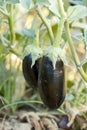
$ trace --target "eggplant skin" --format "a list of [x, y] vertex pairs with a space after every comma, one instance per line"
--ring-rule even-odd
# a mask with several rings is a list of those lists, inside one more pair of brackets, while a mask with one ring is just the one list
[[43, 56], [40, 62], [39, 70], [38, 81], [38, 89], [42, 100], [47, 107], [51, 109], [55, 109], [59, 107], [61, 107], [59, 106], [63, 103], [65, 96], [65, 77], [64, 66], [63, 62], [59, 57], [57, 60], [55, 65], [55, 69], [53, 66], [53, 64], [51, 58], [50, 58], [47, 56]]
[[30, 54], [26, 56], [25, 56], [22, 63], [22, 69], [24, 77], [27, 83], [33, 88], [37, 88], [38, 75], [38, 71], [39, 67], [38, 69], [39, 63], [38, 64], [39, 60], [39, 59], [35, 61], [35, 63], [31, 68], [32, 62], [32, 55]]

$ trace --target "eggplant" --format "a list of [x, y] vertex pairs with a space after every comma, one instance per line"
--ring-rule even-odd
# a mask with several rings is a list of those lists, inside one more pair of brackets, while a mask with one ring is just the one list
[[37, 88], [38, 76], [38, 71], [39, 67], [38, 69], [39, 65], [39, 59], [36, 60], [34, 65], [32, 67], [32, 55], [30, 54], [26, 56], [25, 56], [23, 60], [22, 67], [23, 74], [26, 81], [32, 88]]
[[57, 58], [56, 63], [54, 68], [53, 62], [49, 56], [43, 56], [41, 59], [39, 66], [38, 84], [38, 88], [40, 95], [41, 98], [44, 103], [47, 107], [51, 109], [55, 109], [59, 107], [61, 107], [59, 106], [63, 103], [65, 96], [66, 92], [65, 87], [65, 74], [63, 61], [59, 58]]

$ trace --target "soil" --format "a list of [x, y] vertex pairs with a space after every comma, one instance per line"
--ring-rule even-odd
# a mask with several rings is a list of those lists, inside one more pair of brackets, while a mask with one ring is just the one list
[[38, 112], [23, 110], [19, 110], [17, 111], [13, 114], [7, 112], [6, 114], [6, 112], [0, 113], [0, 130], [87, 130], [87, 121], [85, 121], [82, 117], [82, 116], [77, 115], [71, 126], [68, 127], [69, 119], [70, 118], [66, 115], [62, 115], [58, 113], [59, 114], [52, 114], [48, 112]]

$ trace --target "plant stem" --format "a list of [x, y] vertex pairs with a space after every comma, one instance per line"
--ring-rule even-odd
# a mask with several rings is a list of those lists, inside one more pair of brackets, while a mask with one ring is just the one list
[[13, 44], [15, 39], [14, 24], [13, 23], [13, 5], [10, 5], [10, 14], [8, 18], [9, 25], [11, 37], [11, 44]]
[[79, 67], [80, 63], [80, 62], [75, 49], [74, 46], [71, 36], [69, 29], [69, 24], [67, 20], [65, 24], [65, 29], [68, 42], [69, 46], [71, 50], [71, 52], [73, 56], [76, 66], [83, 79], [87, 82], [87, 76], [82, 67]]
[[36, 45], [38, 48], [39, 44], [39, 29], [37, 29], [36, 34]]
[[47, 29], [50, 37], [51, 43], [52, 44], [53, 44], [54, 38], [54, 37], [51, 26], [50, 25], [47, 20], [42, 13], [42, 12], [39, 6], [38, 6], [36, 10], [40, 18], [41, 18]]
[[[73, 40], [72, 42], [71, 34], [69, 28], [69, 24], [67, 20], [65, 23], [65, 30], [68, 42], [71, 52], [75, 62], [77, 68], [83, 79], [87, 82], [87, 76], [83, 69], [83, 68], [78, 66], [80, 63], [78, 56], [74, 47]], [[61, 17], [65, 17], [64, 18], [66, 17], [66, 12], [64, 10], [63, 4], [62, 0], [58, 0], [59, 12], [60, 10]]]
[[66, 14], [64, 10], [63, 1], [61, 0], [57, 0], [58, 2], [59, 11], [62, 17], [66, 17]]
[[18, 52], [11, 48], [9, 49], [10, 51], [11, 52], [16, 55], [16, 56], [21, 57], [21, 56]]
[[66, 18], [61, 18], [58, 28], [57, 33], [54, 40], [54, 46], [58, 47], [59, 44], [61, 40], [63, 30], [65, 19]]
[[57, 32], [56, 36], [54, 40], [54, 46], [58, 47], [59, 44], [61, 40], [63, 30], [64, 26], [64, 23], [66, 19], [66, 14], [63, 7], [63, 2], [59, 0], [58, 0], [59, 12], [60, 10], [61, 17], [60, 21]]
[[9, 13], [8, 15], [4, 10], [0, 9], [0, 11], [4, 16], [9, 17]]
[[65, 30], [68, 42], [70, 48], [75, 62], [77, 66], [77, 64], [80, 64], [76, 51], [74, 47], [73, 43], [69, 29], [69, 24], [67, 20], [65, 23]]

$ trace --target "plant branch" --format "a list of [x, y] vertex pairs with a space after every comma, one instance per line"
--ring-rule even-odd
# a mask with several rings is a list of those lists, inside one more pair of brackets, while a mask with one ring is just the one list
[[8, 18], [9, 25], [11, 37], [11, 44], [13, 44], [15, 39], [14, 24], [13, 23], [13, 5], [10, 5], [10, 14]]
[[52, 43], [53, 45], [54, 37], [51, 26], [50, 25], [47, 20], [42, 13], [41, 8], [38, 6], [36, 10], [39, 16], [45, 25], [48, 31], [50, 37], [51, 43], [51, 45]]
[[69, 30], [69, 24], [67, 20], [65, 23], [65, 30], [68, 42], [70, 48], [74, 59], [77, 66], [77, 64], [80, 64], [76, 51], [74, 47], [73, 42], [71, 36], [71, 34]]
[[54, 40], [54, 46], [58, 47], [59, 43], [60, 43], [63, 30], [65, 20], [64, 16], [63, 18], [61, 18], [58, 28], [57, 33]]
[[75, 49], [74, 46], [71, 36], [69, 29], [69, 24], [66, 20], [65, 26], [66, 34], [69, 46], [71, 50], [75, 63], [77, 68], [83, 79], [87, 82], [87, 76], [82, 67], [79, 66], [80, 62]]
[[[77, 54], [72, 40], [71, 35], [69, 28], [69, 24], [67, 20], [66, 19], [65, 26], [65, 30], [68, 42], [71, 52], [75, 62], [77, 68], [79, 72], [83, 79], [87, 82], [87, 76], [83, 69], [83, 68], [78, 66], [80, 63], [79, 59]], [[62, 18], [64, 17], [65, 19], [66, 15], [66, 11], [65, 13], [64, 9], [62, 0], [58, 0], [58, 4], [60, 13]]]
[[63, 30], [64, 26], [64, 23], [66, 19], [66, 14], [63, 7], [63, 2], [60, 0], [58, 0], [58, 3], [59, 11], [61, 15], [60, 23], [59, 24], [56, 36], [54, 40], [54, 46], [58, 47], [59, 44], [61, 40]]
[[36, 45], [38, 48], [39, 44], [39, 29], [37, 29], [36, 34]]
[[66, 12], [64, 10], [63, 1], [61, 0], [57, 0], [58, 2], [59, 11], [62, 17], [66, 17]]
[[3, 10], [0, 8], [0, 11], [4, 16], [9, 17], [9, 14], [8, 14]]
[[11, 53], [15, 54], [16, 56], [21, 57], [21, 56], [18, 52], [11, 48], [9, 49]]

